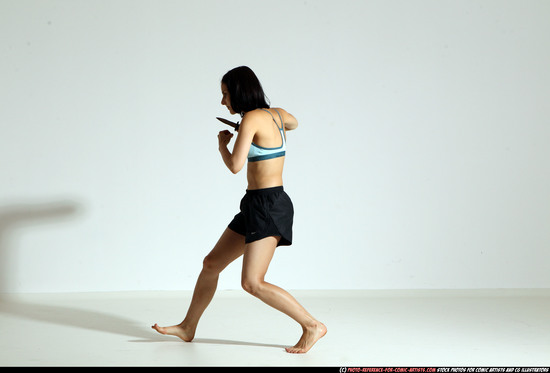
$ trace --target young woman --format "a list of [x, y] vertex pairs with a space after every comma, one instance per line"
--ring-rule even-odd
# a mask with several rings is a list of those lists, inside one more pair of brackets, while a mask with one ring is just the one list
[[224, 76], [221, 83], [222, 99], [221, 104], [227, 107], [231, 114], [240, 114], [242, 119], [232, 153], [226, 148], [233, 135], [227, 130], [218, 132], [219, 152], [225, 164], [234, 175], [241, 170], [248, 158], [247, 174], [248, 188], [240, 204], [240, 211], [230, 223], [213, 249], [204, 259], [202, 270], [198, 278], [186, 317], [180, 324], [168, 327], [153, 326], [159, 333], [176, 336], [189, 343], [194, 337], [197, 325], [201, 316], [214, 296], [220, 271], [243, 254], [242, 283], [243, 289], [278, 310], [286, 314], [299, 323], [304, 331], [296, 346], [285, 349], [290, 353], [305, 353], [327, 332], [326, 327], [307, 312], [288, 292], [263, 280], [277, 246], [292, 244], [293, 204], [283, 189], [282, 175], [286, 148], [286, 132], [297, 128], [298, 122], [292, 115], [280, 108], [270, 108], [258, 78], [250, 68], [243, 66], [229, 71]]

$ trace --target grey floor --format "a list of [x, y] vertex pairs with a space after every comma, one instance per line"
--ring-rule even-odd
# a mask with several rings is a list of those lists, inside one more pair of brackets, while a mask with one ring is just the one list
[[0, 298], [0, 366], [462, 366], [550, 366], [550, 290], [404, 291], [295, 291], [291, 292], [311, 313], [328, 326], [328, 333], [311, 351], [303, 355], [286, 354], [284, 347], [296, 343], [302, 331], [293, 321], [242, 291], [219, 291], [202, 319], [194, 342], [186, 343], [172, 337], [159, 335], [149, 327], [153, 324], [172, 325], [184, 318], [191, 292], [154, 292], [11, 295]]

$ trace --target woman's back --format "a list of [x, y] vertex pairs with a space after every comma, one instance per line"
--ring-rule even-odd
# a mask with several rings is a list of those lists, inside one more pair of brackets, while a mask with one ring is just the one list
[[248, 154], [248, 169], [247, 173], [248, 185], [248, 189], [260, 189], [283, 185], [283, 181], [282, 177], [285, 158], [286, 144], [286, 138], [285, 121], [290, 122], [296, 122], [295, 118], [281, 108], [273, 108], [269, 109], [258, 109], [247, 113], [243, 119], [243, 125], [248, 125], [254, 133]]

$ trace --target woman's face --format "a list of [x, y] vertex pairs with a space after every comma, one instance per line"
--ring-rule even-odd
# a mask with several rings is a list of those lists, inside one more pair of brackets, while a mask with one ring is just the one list
[[221, 104], [225, 106], [226, 106], [230, 113], [231, 114], [236, 114], [233, 110], [231, 106], [231, 102], [229, 93], [227, 89], [227, 87], [223, 82], [221, 85], [222, 97]]

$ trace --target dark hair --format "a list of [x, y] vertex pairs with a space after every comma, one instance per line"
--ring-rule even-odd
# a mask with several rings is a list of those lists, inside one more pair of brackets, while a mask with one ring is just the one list
[[234, 112], [239, 113], [245, 113], [260, 108], [269, 108], [263, 89], [255, 73], [248, 66], [240, 66], [229, 71], [224, 75], [221, 82], [225, 84], [229, 93], [231, 102], [231, 106]]

